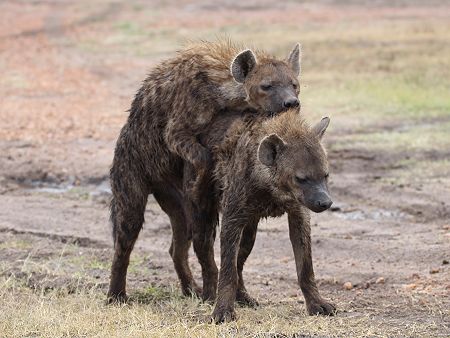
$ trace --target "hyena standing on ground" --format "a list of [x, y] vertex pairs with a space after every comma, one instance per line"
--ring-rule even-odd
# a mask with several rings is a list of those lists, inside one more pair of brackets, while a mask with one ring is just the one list
[[[208, 188], [209, 171], [211, 167], [211, 154], [199, 141], [200, 135], [208, 131], [211, 122], [216, 115], [225, 114], [229, 111], [238, 111], [243, 114], [250, 110], [268, 118], [290, 108], [299, 106], [298, 96], [299, 90], [298, 76], [300, 71], [299, 48], [297, 44], [285, 61], [275, 59], [261, 52], [242, 51], [230, 43], [205, 43], [194, 45], [182, 51], [175, 57], [160, 64], [153, 69], [136, 95], [131, 107], [129, 117], [118, 138], [110, 177], [113, 196], [111, 203], [111, 216], [115, 249], [108, 295], [110, 300], [126, 300], [126, 275], [131, 251], [142, 227], [148, 195], [152, 193], [161, 207], [169, 216], [173, 232], [170, 252], [184, 294], [201, 293], [192, 276], [187, 260], [192, 234], [191, 229], [196, 228], [192, 241], [202, 269], [203, 285], [203, 300], [215, 299], [218, 274], [212, 249], [218, 217], [214, 207], [214, 191]], [[199, 172], [201, 177], [196, 179], [196, 187], [201, 186], [204, 193], [191, 196], [191, 182], [183, 178], [195, 176]]]
[[[326, 153], [320, 141], [329, 123], [329, 119], [325, 118], [312, 128], [308, 126], [296, 111], [291, 110], [269, 120], [259, 118], [226, 116], [217, 118], [217, 122], [212, 125], [211, 132], [203, 137], [203, 142], [213, 151], [215, 166], [213, 177], [218, 191], [217, 206], [223, 213], [220, 238], [221, 248], [221, 262], [217, 300], [213, 315], [216, 322], [235, 319], [234, 304], [235, 300], [246, 299], [247, 303], [255, 303], [248, 294], [244, 284], [242, 269], [253, 247], [259, 219], [269, 217], [277, 217], [288, 213], [289, 235], [293, 248], [299, 285], [303, 293], [308, 313], [312, 314], [333, 315], [336, 308], [320, 296], [315, 280], [311, 254], [310, 221], [309, 209], [315, 212], [321, 212], [329, 208], [332, 203], [328, 190], [328, 165]], [[218, 130], [223, 130], [221, 136]]]

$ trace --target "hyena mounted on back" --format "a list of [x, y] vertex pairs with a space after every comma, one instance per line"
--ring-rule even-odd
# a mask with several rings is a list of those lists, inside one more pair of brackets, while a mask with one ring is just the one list
[[[183, 50], [175, 57], [161, 63], [152, 70], [137, 93], [131, 107], [129, 117], [121, 132], [117, 142], [110, 177], [113, 196], [111, 203], [111, 216], [115, 249], [108, 295], [110, 300], [126, 300], [126, 276], [130, 254], [143, 224], [148, 195], [152, 193], [161, 207], [169, 216], [173, 232], [170, 251], [184, 294], [201, 293], [194, 280], [187, 262], [188, 251], [192, 235], [191, 229], [196, 228], [195, 233], [203, 235], [193, 237], [194, 249], [201, 265], [204, 288], [202, 296], [205, 300], [215, 298], [218, 275], [212, 249], [218, 217], [214, 207], [214, 190], [209, 188], [208, 173], [211, 166], [211, 154], [199, 141], [200, 135], [208, 131], [211, 122], [216, 115], [225, 114], [229, 111], [248, 112], [270, 117], [290, 108], [299, 108], [299, 88], [300, 56], [299, 45], [296, 45], [286, 60], [275, 59], [262, 52], [243, 51], [229, 42], [210, 43], [202, 42]], [[197, 175], [196, 183], [201, 182], [203, 194], [193, 196], [192, 182], [187, 179]]]

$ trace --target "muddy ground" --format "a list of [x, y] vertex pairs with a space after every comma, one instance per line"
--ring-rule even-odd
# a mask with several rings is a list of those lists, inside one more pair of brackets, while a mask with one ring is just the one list
[[[241, 12], [244, 20], [274, 24], [302, 15], [304, 26], [318, 21], [327, 23], [356, 18], [379, 20], [396, 17], [406, 20], [420, 20], [429, 16], [446, 19], [449, 12], [445, 2], [436, 2], [437, 6], [398, 2], [392, 6], [382, 2], [375, 6], [357, 6], [351, 2], [289, 3], [285, 5], [253, 1], [246, 6], [230, 1], [220, 1], [217, 5], [163, 2], [100, 2], [96, 3], [56, 1], [3, 1], [0, 5], [0, 66], [3, 75], [0, 81], [0, 247], [1, 275], [7, 278], [13, 276], [32, 288], [70, 288], [80, 284], [94, 285], [106, 293], [112, 248], [107, 205], [110, 193], [107, 177], [116, 138], [125, 119], [131, 99], [149, 67], [178, 48], [185, 37], [201, 35], [202, 31], [233, 24], [236, 13]], [[330, 189], [335, 199], [332, 210], [313, 216], [313, 255], [316, 275], [323, 295], [337, 303], [341, 316], [370, 317], [376, 325], [391, 325], [400, 328], [420, 323], [428, 325], [431, 335], [449, 336], [450, 280], [450, 186], [448, 176], [435, 176], [432, 180], [421, 176], [405, 182], [387, 179], [410, 169], [401, 161], [440, 161], [450, 158], [450, 149], [405, 152], [355, 147], [349, 142], [336, 146], [342, 138], [352, 134], [353, 129], [342, 127], [354, 117], [343, 114], [334, 118], [340, 120], [327, 137], [332, 173]], [[260, 300], [261, 305], [299, 302], [299, 312], [303, 305], [297, 286], [292, 250], [289, 243], [286, 217], [261, 223], [253, 252], [244, 270], [249, 291]], [[177, 280], [168, 251], [171, 235], [168, 219], [151, 198], [146, 213], [146, 223], [135, 248], [128, 285], [131, 294], [148, 286], [177, 287]], [[149, 39], [139, 40], [139, 28], [125, 22], [142, 22], [148, 19]], [[379, 122], [371, 125], [371, 132], [400, 130], [403, 124], [387, 126]], [[434, 125], [450, 122], [450, 114], [420, 122]], [[108, 34], [111, 25], [127, 32], [126, 36]], [[193, 270], [199, 277], [201, 269], [191, 256]], [[342, 286], [347, 281], [353, 286], [349, 291]], [[439, 172], [450, 174], [448, 165]], [[134, 49], [141, 42], [143, 51]], [[97, 47], [98, 40], [108, 42]], [[172, 36], [172, 29], [182, 33]], [[152, 48], [152, 38], [159, 42]]]

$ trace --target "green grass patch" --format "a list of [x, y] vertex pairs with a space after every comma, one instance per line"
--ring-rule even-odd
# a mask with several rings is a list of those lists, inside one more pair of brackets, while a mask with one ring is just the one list
[[415, 152], [432, 151], [440, 152], [450, 148], [450, 121], [443, 123], [436, 123], [429, 125], [414, 125], [398, 130], [386, 130], [345, 135], [340, 136], [336, 144], [333, 145], [333, 149], [352, 148], [397, 153], [406, 151], [411, 153]]
[[12, 239], [0, 243], [0, 250], [5, 249], [12, 249], [27, 250], [31, 249], [33, 245], [32, 244], [30, 241], [28, 241], [20, 239]]

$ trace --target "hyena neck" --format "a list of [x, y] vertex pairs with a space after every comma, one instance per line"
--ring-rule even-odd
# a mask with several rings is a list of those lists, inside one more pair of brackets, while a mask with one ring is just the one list
[[226, 82], [220, 86], [220, 95], [223, 100], [223, 107], [227, 109], [232, 110], [238, 111], [247, 109], [251, 108], [249, 104], [246, 100], [247, 99], [247, 95], [244, 88], [242, 84], [238, 83], [232, 79]]
[[245, 190], [251, 192], [247, 200], [247, 206], [259, 214], [260, 217], [278, 217], [283, 215], [288, 209], [289, 201], [286, 197], [287, 196], [274, 186], [270, 178], [270, 173], [263, 171], [262, 172], [258, 166], [256, 157], [249, 161], [248, 170], [251, 171], [248, 179], [243, 183], [247, 186]]
[[[264, 191], [265, 191], [265, 195], [267, 199], [274, 200], [278, 200], [277, 188], [272, 186], [273, 174], [268, 167], [264, 165], [260, 162], [255, 154], [252, 154], [252, 162], [251, 166], [252, 170], [251, 172], [252, 180], [255, 186]], [[253, 152], [256, 153], [256, 151]]]

